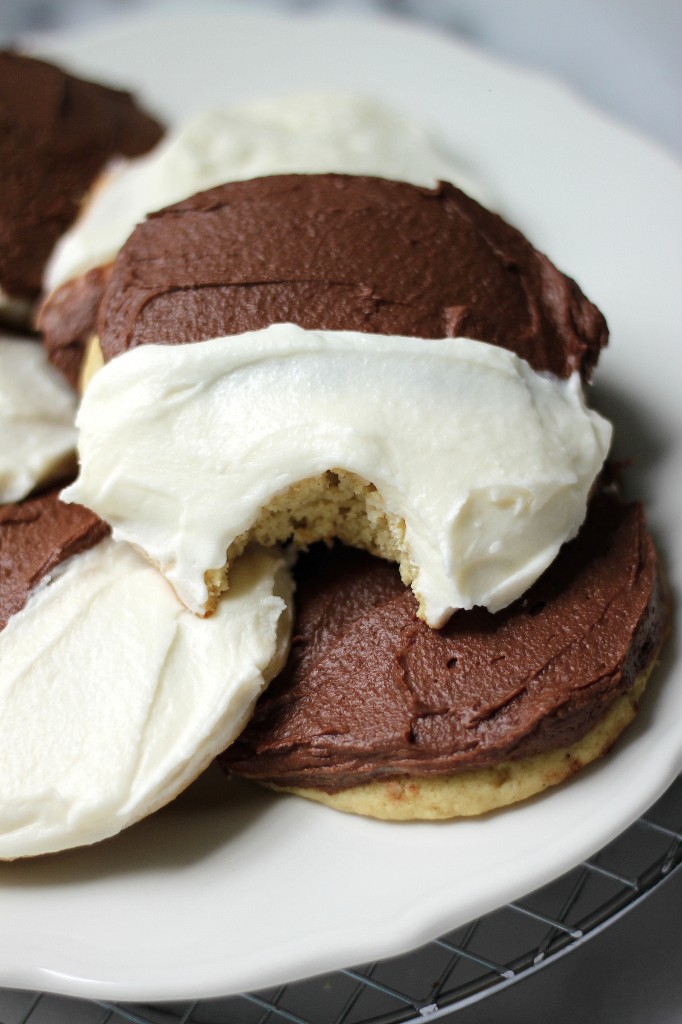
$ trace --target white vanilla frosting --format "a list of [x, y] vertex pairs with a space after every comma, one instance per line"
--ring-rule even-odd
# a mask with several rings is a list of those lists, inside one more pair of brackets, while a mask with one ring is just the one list
[[47, 361], [44, 346], [32, 340], [0, 337], [0, 503], [20, 501], [40, 484], [53, 480], [71, 461], [75, 464], [76, 431], [75, 426], [76, 396], [61, 376]]
[[112, 360], [94, 377], [84, 397], [78, 419], [81, 474], [63, 497], [89, 506], [113, 526], [114, 535], [138, 546], [166, 574], [187, 608], [202, 614], [208, 598], [204, 572], [224, 566], [228, 545], [250, 527], [274, 496], [300, 481], [336, 469], [353, 473], [376, 487], [376, 513], [403, 525], [407, 560], [417, 571], [412, 584], [423, 616], [433, 627], [443, 624], [454, 609], [483, 605], [495, 612], [521, 595], [552, 561], [562, 544], [576, 533], [584, 519], [589, 492], [607, 454], [611, 425], [585, 406], [578, 374], [567, 381], [535, 373], [525, 361], [501, 348], [468, 339], [426, 340], [345, 332], [311, 332], [290, 324], [276, 324], [264, 330], [187, 345], [138, 347]]
[[112, 835], [170, 800], [241, 732], [266, 681], [280, 668], [286, 655], [290, 625], [290, 581], [282, 559], [259, 548], [244, 555], [235, 568], [233, 586], [210, 619], [199, 619], [184, 609], [163, 577], [131, 548], [108, 539], [65, 563], [49, 582], [41, 584], [0, 634], [0, 858], [31, 856], [93, 842]]
[[373, 175], [430, 186], [443, 177], [481, 199], [478, 186], [457, 166], [434, 148], [423, 129], [371, 100], [345, 95], [305, 94], [254, 101], [231, 109], [202, 114], [174, 131], [149, 154], [114, 165], [94, 193], [75, 225], [61, 238], [48, 264], [44, 283], [49, 291], [94, 267], [111, 262], [134, 228], [147, 214], [224, 182], [284, 173], [319, 173], [330, 172]]

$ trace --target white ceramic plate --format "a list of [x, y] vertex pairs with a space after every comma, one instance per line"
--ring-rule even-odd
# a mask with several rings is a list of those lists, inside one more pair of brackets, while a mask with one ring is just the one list
[[[106, 844], [41, 860], [0, 866], [0, 984], [114, 999], [165, 999], [228, 994], [401, 952], [543, 884], [598, 849], [650, 806], [682, 767], [682, 675], [668, 651], [636, 724], [611, 756], [560, 788], [517, 808], [474, 821], [442, 824], [386, 824], [345, 816], [295, 798], [276, 797], [208, 775], [173, 806]], [[680, 240], [682, 236], [682, 173], [671, 157], [586, 107], [555, 83], [502, 65], [454, 42], [405, 25], [370, 21], [256, 19], [215, 14], [129, 25], [102, 36], [53, 40], [39, 48], [84, 73], [130, 85], [163, 114], [173, 117], [252, 96], [316, 87], [349, 87], [384, 100], [418, 118], [481, 178], [502, 209], [578, 280], [609, 318], [613, 341], [599, 368], [596, 397], [616, 421], [618, 449], [636, 457], [630, 488], [646, 499], [653, 528], [668, 566], [674, 592], [679, 589], [682, 491]]]

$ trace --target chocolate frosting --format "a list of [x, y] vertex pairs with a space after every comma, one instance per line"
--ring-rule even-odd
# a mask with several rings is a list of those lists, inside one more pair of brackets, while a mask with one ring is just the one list
[[147, 151], [161, 138], [162, 127], [138, 107], [130, 94], [78, 79], [49, 64], [11, 52], [0, 52], [0, 163], [3, 169], [0, 226], [0, 284], [9, 296], [34, 300], [40, 292], [43, 269], [55, 242], [75, 218], [86, 191], [109, 159], [118, 154], [133, 156]]
[[272, 323], [290, 321], [308, 329], [348, 330], [429, 338], [464, 336], [510, 348], [536, 368], [567, 378], [575, 369], [588, 378], [608, 335], [604, 319], [571, 279], [562, 274], [517, 231], [453, 186], [442, 182], [434, 190], [382, 179], [328, 174], [275, 176], [226, 184], [199, 194], [155, 214], [138, 226], [120, 253], [99, 311], [99, 332], [105, 360], [139, 344], [189, 342], [262, 328]]
[[74, 390], [78, 389], [81, 368], [86, 347], [94, 332], [98, 309], [112, 265], [104, 265], [93, 269], [65, 283], [48, 296], [39, 309], [36, 321], [37, 328], [41, 332], [49, 361], [59, 370]]
[[224, 767], [248, 778], [289, 786], [322, 788], [330, 792], [378, 779], [408, 775], [446, 774], [521, 758], [575, 743], [601, 718], [616, 695], [628, 689], [651, 660], [662, 640], [666, 609], [658, 581], [656, 559], [640, 505], [622, 505], [614, 496], [596, 498], [581, 532], [519, 602], [494, 615], [483, 609], [456, 613], [441, 631], [430, 630], [416, 615], [416, 602], [393, 566], [353, 549], [312, 549], [297, 566], [297, 613], [292, 651], [287, 666], [258, 702], [255, 715], [240, 738], [220, 758]]
[[0, 629], [4, 629], [10, 617], [23, 608], [36, 585], [66, 559], [92, 547], [108, 533], [108, 526], [89, 510], [79, 505], [62, 503], [59, 499], [60, 487], [56, 487], [18, 503], [0, 506]]

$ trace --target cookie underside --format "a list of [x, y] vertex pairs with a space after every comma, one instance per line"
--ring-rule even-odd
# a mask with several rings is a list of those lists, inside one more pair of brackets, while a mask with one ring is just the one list
[[605, 716], [579, 740], [571, 746], [545, 752], [515, 761], [506, 761], [492, 767], [434, 776], [413, 776], [383, 781], [379, 780], [333, 793], [317, 788], [287, 787], [265, 784], [269, 788], [294, 794], [326, 805], [336, 810], [386, 820], [440, 820], [477, 816], [527, 799], [563, 782], [582, 768], [607, 753], [621, 734], [635, 719], [641, 697], [658, 656], [656, 651], [648, 666], [637, 677], [633, 686], [613, 700]]

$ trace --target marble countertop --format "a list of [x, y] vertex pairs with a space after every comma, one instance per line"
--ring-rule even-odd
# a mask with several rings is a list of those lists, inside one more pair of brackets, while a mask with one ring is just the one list
[[[424, 21], [458, 34], [500, 57], [554, 74], [595, 104], [654, 139], [678, 156], [682, 156], [682, 67], [678, 46], [682, 37], [682, 4], [675, 0], [575, 0], [570, 4], [557, 0], [338, 0], [252, 0], [249, 9], [341, 10], [360, 16], [387, 12]], [[682, 972], [674, 968], [682, 961], [682, 926], [678, 909], [682, 904], [682, 871], [678, 872], [636, 908], [568, 956], [501, 993], [452, 1015], [464, 1024], [553, 1022], [559, 1024], [583, 1020], [623, 1024], [678, 1024], [682, 1010]], [[158, 0], [2, 0], [0, 7], [0, 44], [7, 45], [35, 34], [94, 25], [159, 8]], [[0, 1024], [71, 1024], [81, 1018], [75, 1001], [50, 997], [37, 1001], [36, 994], [0, 990]], [[202, 6], [230, 8], [228, 0], [203, 0]], [[163, 4], [163, 11], [190, 5], [171, 1]], [[101, 1013], [101, 1020], [119, 1021]]]

